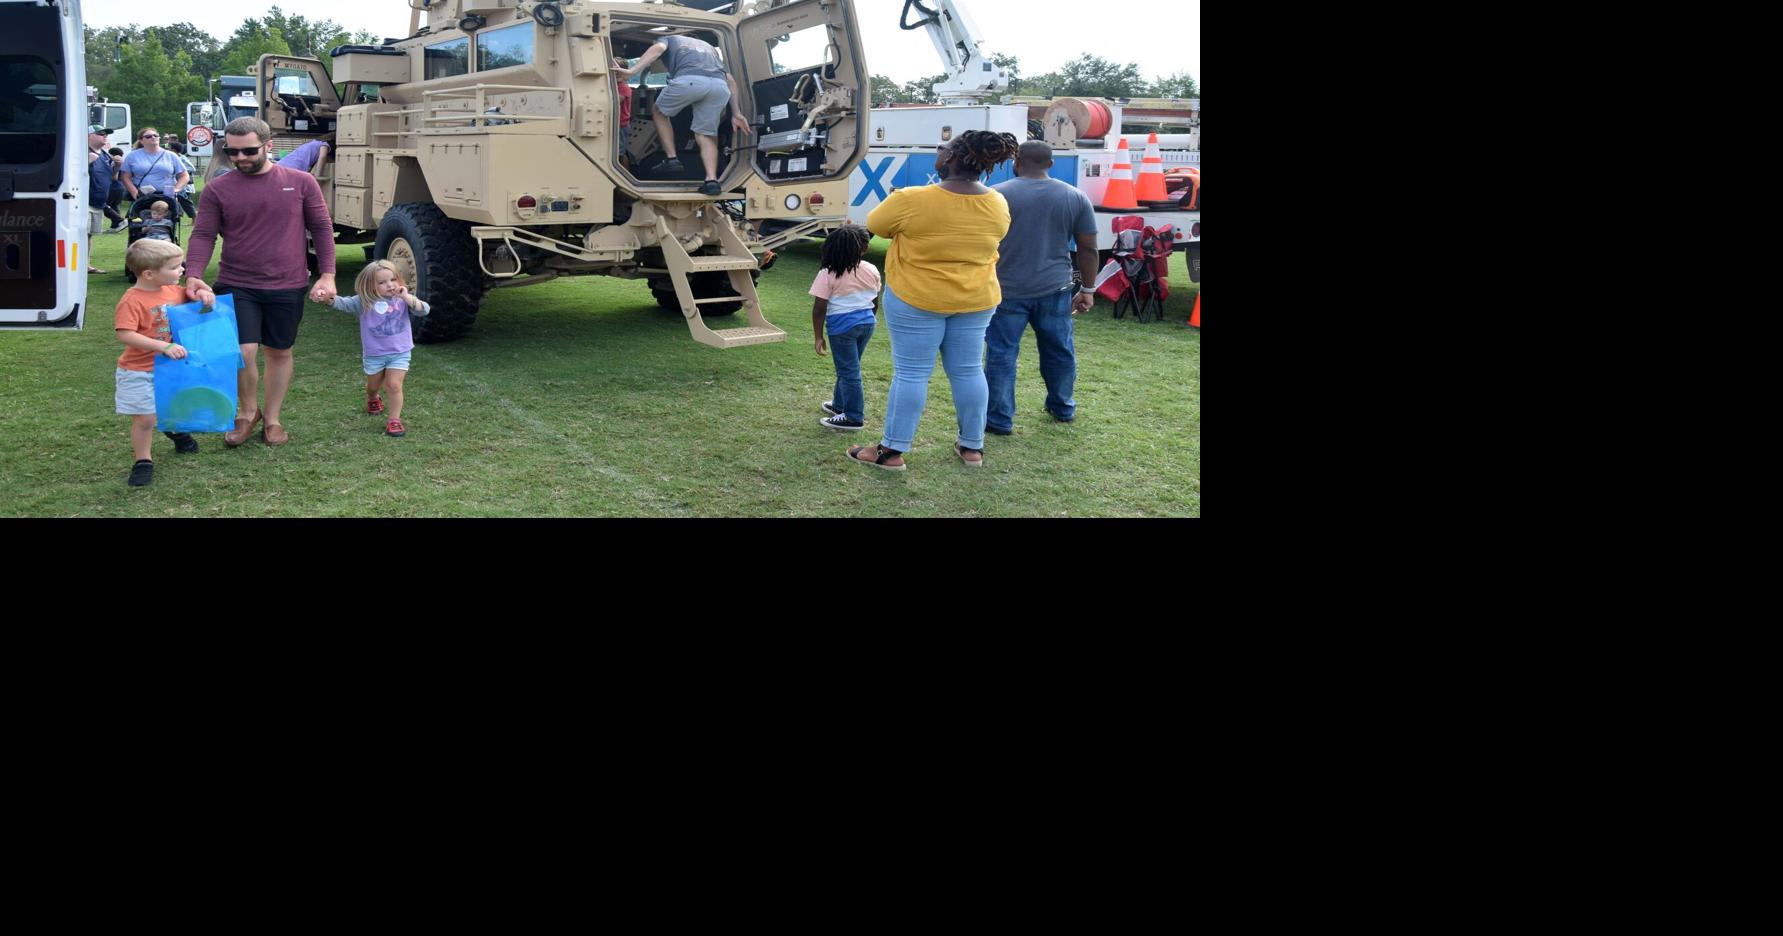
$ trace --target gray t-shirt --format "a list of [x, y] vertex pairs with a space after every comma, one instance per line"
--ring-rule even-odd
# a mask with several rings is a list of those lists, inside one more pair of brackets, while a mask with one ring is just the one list
[[711, 77], [721, 81], [726, 79], [727, 73], [715, 47], [703, 41], [681, 36], [667, 36], [662, 40], [667, 47], [666, 56], [670, 78], [692, 75]]
[[998, 277], [1004, 299], [1023, 299], [1044, 296], [1066, 289], [1072, 283], [1072, 257], [1075, 234], [1094, 234], [1098, 231], [1093, 207], [1085, 193], [1057, 179], [1031, 179], [1018, 177], [992, 187], [1006, 199], [1011, 217], [1009, 231], [999, 246]]

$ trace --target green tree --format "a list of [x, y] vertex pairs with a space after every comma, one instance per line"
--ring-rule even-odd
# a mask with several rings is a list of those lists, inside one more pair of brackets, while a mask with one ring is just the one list
[[1063, 83], [1061, 94], [1076, 97], [1126, 98], [1144, 96], [1151, 87], [1143, 79], [1136, 64], [1120, 65], [1090, 54], [1066, 63], [1060, 73]]
[[1155, 97], [1200, 98], [1200, 93], [1197, 81], [1186, 72], [1181, 72], [1158, 80], [1153, 84], [1149, 93]]
[[103, 85], [97, 86], [101, 94], [111, 100], [131, 104], [134, 128], [138, 131], [147, 126], [157, 127], [166, 136], [182, 136], [185, 129], [185, 104], [190, 101], [201, 99], [205, 88], [204, 81], [194, 73], [191, 58], [182, 51], [169, 56], [158, 41], [144, 38], [141, 42], [123, 46], [113, 74]]
[[1031, 92], [1024, 90], [1025, 85], [1020, 75], [1019, 57], [998, 53], [992, 55], [993, 65], [1007, 73], [1009, 84], [1005, 93], [1014, 94], [1026, 94]]
[[262, 54], [290, 55], [292, 51], [279, 31], [258, 20], [248, 19], [238, 28], [225, 45], [223, 51], [224, 58], [219, 74], [236, 75], [251, 73]]
[[170, 55], [183, 51], [190, 57], [194, 72], [202, 78], [208, 79], [218, 74], [223, 61], [222, 44], [219, 40], [190, 23], [182, 23], [169, 26], [149, 27], [142, 31], [145, 36], [157, 40]]
[[286, 41], [290, 54], [302, 57], [315, 58], [327, 61], [329, 49], [347, 42], [350, 36], [342, 27], [330, 20], [310, 21], [299, 15], [285, 15], [278, 6], [272, 6], [262, 21], [268, 28], [276, 30]]
[[1065, 80], [1059, 72], [1051, 72], [1023, 79], [1022, 86], [1024, 90], [1017, 92], [1026, 95], [1049, 96], [1062, 95]]
[[84, 27], [85, 60], [88, 84], [95, 87], [103, 87], [114, 77], [119, 60], [125, 47], [141, 41], [142, 31], [134, 24], [124, 27], [107, 27], [97, 30], [90, 27]]
[[893, 79], [883, 75], [872, 75], [871, 80], [871, 99], [873, 107], [885, 107], [893, 104], [906, 102], [903, 87]]
[[935, 104], [939, 102], [939, 98], [933, 90], [933, 86], [947, 80], [947, 75], [936, 75], [906, 83], [903, 87], [904, 101], [910, 103]]

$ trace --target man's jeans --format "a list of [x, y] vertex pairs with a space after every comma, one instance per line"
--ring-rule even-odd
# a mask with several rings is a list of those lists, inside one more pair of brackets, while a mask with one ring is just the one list
[[904, 303], [888, 286], [883, 301], [886, 324], [890, 331], [894, 374], [888, 397], [882, 446], [902, 452], [910, 451], [926, 402], [929, 384], [938, 351], [950, 382], [958, 424], [957, 442], [965, 448], [984, 449], [986, 387], [981, 357], [985, 329], [995, 310], [953, 314], [936, 314]]
[[841, 334], [827, 335], [837, 377], [832, 396], [833, 405], [846, 419], [856, 422], [864, 422], [864, 395], [860, 361], [866, 347], [875, 330], [874, 322], [866, 322]]
[[1012, 430], [1015, 413], [1015, 389], [1020, 342], [1025, 328], [1031, 324], [1036, 336], [1041, 374], [1047, 389], [1045, 408], [1059, 420], [1070, 421], [1075, 413], [1074, 387], [1076, 371], [1071, 308], [1075, 286], [1047, 296], [1004, 301], [997, 309], [986, 332], [985, 374], [989, 392], [987, 425], [994, 430], [1007, 431]]

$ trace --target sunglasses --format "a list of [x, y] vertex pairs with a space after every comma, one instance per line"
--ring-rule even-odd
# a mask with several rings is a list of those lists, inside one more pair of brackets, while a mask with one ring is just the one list
[[263, 146], [237, 148], [223, 147], [224, 154], [231, 157], [238, 156], [254, 156], [259, 154]]
[[152, 139], [150, 138], [158, 139], [160, 134], [147, 133], [142, 135], [141, 139]]

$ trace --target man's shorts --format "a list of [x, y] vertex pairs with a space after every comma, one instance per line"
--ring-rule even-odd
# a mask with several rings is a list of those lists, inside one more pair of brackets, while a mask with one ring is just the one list
[[307, 292], [304, 287], [288, 289], [256, 289], [218, 283], [213, 290], [218, 295], [234, 295], [240, 344], [259, 344], [272, 349], [285, 350], [294, 346]]
[[406, 371], [410, 369], [412, 350], [385, 355], [362, 355], [363, 372], [368, 376], [375, 375], [387, 369]]
[[692, 131], [698, 135], [717, 136], [720, 122], [730, 101], [728, 82], [708, 76], [690, 75], [672, 79], [660, 92], [656, 102], [657, 111], [672, 118], [689, 107], [693, 107]]
[[157, 411], [154, 390], [154, 376], [152, 371], [140, 371], [117, 368], [115, 376], [116, 389], [115, 394], [116, 413], [127, 415], [155, 415]]

